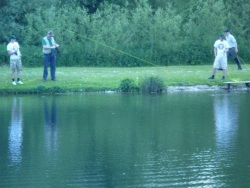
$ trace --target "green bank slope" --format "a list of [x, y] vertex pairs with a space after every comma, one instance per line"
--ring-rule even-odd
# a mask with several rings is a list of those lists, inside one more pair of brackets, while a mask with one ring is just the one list
[[225, 86], [224, 82], [227, 81], [239, 81], [250, 80], [250, 70], [247, 65], [244, 66], [242, 71], [238, 71], [235, 64], [230, 64], [228, 68], [228, 73], [226, 79], [225, 81], [220, 80], [222, 76], [222, 71], [218, 71], [214, 80], [209, 80], [208, 78], [211, 74], [212, 65], [198, 66], [178, 66], [156, 67], [116, 68], [103, 68], [81, 67], [57, 67], [57, 73], [56, 71], [57, 81], [51, 81], [50, 78], [45, 82], [42, 81], [43, 68], [31, 68], [23, 67], [22, 75], [21, 78], [24, 84], [22, 85], [12, 85], [10, 71], [9, 67], [5, 66], [0, 67], [0, 73], [1, 77], [0, 92], [2, 94], [21, 94], [44, 93], [55, 93], [78, 92], [116, 91], [119, 91], [119, 86], [121, 81], [128, 78], [134, 80], [136, 84], [140, 87], [140, 83], [146, 78], [152, 76], [157, 76], [163, 80], [167, 88], [169, 86], [195, 86], [199, 85], [214, 86]]

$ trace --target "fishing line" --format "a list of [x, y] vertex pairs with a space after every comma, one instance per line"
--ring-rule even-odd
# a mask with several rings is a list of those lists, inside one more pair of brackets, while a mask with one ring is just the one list
[[244, 65], [247, 65], [248, 66], [246, 62], [238, 55], [237, 56], [239, 57], [240, 61], [244, 63]]
[[133, 58], [145, 63], [150, 64], [154, 66], [159, 66], [155, 64], [140, 58], [130, 54], [118, 49], [108, 45], [100, 42], [91, 38], [89, 38], [81, 34], [67, 29], [68, 30], [64, 30], [70, 32], [83, 38], [98, 44], [106, 47], [112, 49], [112, 50], [120, 53]]

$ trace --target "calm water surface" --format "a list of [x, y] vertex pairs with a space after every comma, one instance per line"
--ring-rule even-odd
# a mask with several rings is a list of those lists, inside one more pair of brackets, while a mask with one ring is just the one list
[[189, 92], [169, 93], [161, 95], [115, 94], [94, 94], [15, 96], [0, 96], [0, 187], [152, 187], [250, 187], [250, 92], [246, 91], [212, 91], [210, 92]]

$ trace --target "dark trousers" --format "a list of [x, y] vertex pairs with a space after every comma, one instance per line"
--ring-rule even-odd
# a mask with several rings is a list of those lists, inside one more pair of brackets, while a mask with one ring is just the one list
[[230, 47], [227, 53], [227, 58], [230, 59], [228, 58], [232, 57], [236, 63], [238, 67], [238, 69], [242, 69], [241, 65], [236, 52], [234, 47], [231, 48]]
[[43, 79], [46, 80], [48, 75], [48, 67], [50, 66], [51, 79], [54, 80], [55, 80], [56, 66], [56, 55], [53, 53], [49, 53], [51, 54], [44, 54], [44, 64]]

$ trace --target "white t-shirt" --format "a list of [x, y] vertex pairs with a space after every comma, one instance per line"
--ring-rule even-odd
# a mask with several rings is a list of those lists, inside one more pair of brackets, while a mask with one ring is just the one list
[[16, 52], [17, 52], [17, 55], [15, 54], [10, 55], [10, 59], [19, 59], [21, 56], [20, 49], [19, 51], [20, 46], [19, 46], [18, 42], [10, 42], [7, 46], [7, 51]]
[[226, 39], [229, 45], [229, 48], [236, 47], [236, 40], [234, 36], [230, 34], [229, 33], [226, 37]]
[[215, 56], [221, 56], [219, 57], [223, 56], [226, 56], [226, 52], [229, 47], [228, 42], [225, 40], [221, 41], [220, 39], [216, 41], [214, 45], [214, 46], [217, 50], [217, 55]]

